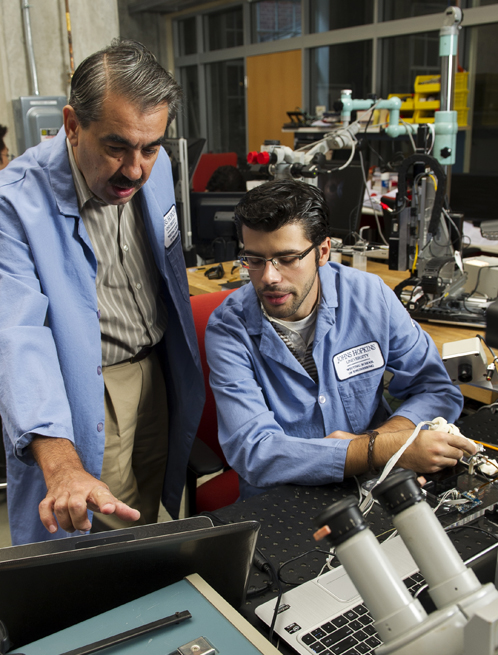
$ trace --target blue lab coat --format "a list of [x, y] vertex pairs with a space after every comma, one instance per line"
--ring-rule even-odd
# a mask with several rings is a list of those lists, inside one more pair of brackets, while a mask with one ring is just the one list
[[208, 362], [211, 369], [210, 381], [218, 407], [219, 440], [229, 463], [239, 474], [241, 499], [262, 492], [265, 487], [288, 483], [311, 485], [338, 482], [343, 479], [346, 453], [350, 440], [323, 439], [336, 429], [358, 434], [382, 424], [391, 413], [383, 395], [383, 377], [386, 370], [394, 374], [389, 386], [390, 394], [405, 401], [394, 414], [409, 418], [414, 424], [441, 416], [451, 422], [458, 418], [463, 402], [460, 390], [451, 383], [433, 341], [410, 316], [391, 290], [376, 276], [337, 264], [328, 263], [319, 269], [322, 296], [318, 311], [313, 353], [319, 376], [318, 385], [312, 380], [263, 315], [252, 283], [234, 292], [214, 312], [209, 321], [205, 338]]
[[[9, 516], [13, 543], [18, 544], [68, 536], [62, 529], [50, 536], [39, 519], [38, 505], [47, 492], [42, 473], [35, 463], [28, 447], [34, 434], [65, 438], [74, 443], [86, 470], [96, 478], [100, 477], [105, 442], [104, 409], [104, 384], [101, 369], [101, 340], [95, 279], [97, 263], [90, 240], [80, 216], [66, 148], [65, 135], [62, 128], [56, 138], [29, 150], [0, 173], [0, 401], [7, 459]], [[157, 266], [163, 280], [163, 292], [168, 312], [168, 327], [159, 348], [167, 387], [169, 411], [169, 452], [162, 501], [172, 515], [177, 516], [185, 478], [187, 460], [203, 407], [204, 389], [181, 243], [179, 233], [172, 243], [166, 242], [163, 218], [171, 209], [175, 202], [169, 157], [162, 148], [149, 179], [139, 193], [145, 225]]]

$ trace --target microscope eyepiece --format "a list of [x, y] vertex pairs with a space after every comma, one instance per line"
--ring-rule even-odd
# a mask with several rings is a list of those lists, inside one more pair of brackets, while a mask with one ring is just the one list
[[319, 514], [315, 519], [315, 523], [320, 529], [327, 525], [327, 539], [335, 546], [339, 545], [367, 527], [366, 523], [358, 507], [357, 500], [354, 496], [349, 496], [335, 503]]
[[414, 472], [409, 470], [399, 470], [388, 476], [387, 479], [372, 489], [372, 495], [380, 503], [382, 507], [392, 515], [396, 515], [411, 506], [423, 500], [423, 496]]

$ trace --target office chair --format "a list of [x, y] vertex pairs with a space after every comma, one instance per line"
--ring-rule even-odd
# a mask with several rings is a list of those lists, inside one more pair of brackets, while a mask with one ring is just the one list
[[237, 166], [237, 154], [234, 152], [229, 152], [225, 153], [206, 153], [202, 154], [194, 174], [192, 182], [192, 190], [196, 192], [202, 192], [206, 191], [206, 186], [211, 176], [217, 168], [228, 165]]
[[[206, 389], [206, 400], [203, 412], [188, 464], [186, 490], [187, 494], [186, 513], [191, 516], [202, 511], [213, 511], [236, 501], [239, 495], [238, 475], [228, 465], [218, 441], [218, 431], [215, 400], [209, 384], [209, 369], [206, 359], [204, 340], [205, 330], [209, 317], [214, 309], [220, 304], [232, 290], [204, 294], [191, 297], [191, 301]], [[197, 487], [197, 481], [200, 477], [218, 472], [223, 471], [218, 475]]]

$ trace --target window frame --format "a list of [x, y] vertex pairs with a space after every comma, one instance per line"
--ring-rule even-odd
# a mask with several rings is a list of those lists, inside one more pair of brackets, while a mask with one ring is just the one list
[[[179, 12], [171, 15], [175, 37], [174, 51], [175, 55], [174, 68], [178, 70], [185, 66], [197, 65], [199, 70], [199, 93], [201, 113], [207, 114], [206, 76], [205, 65], [225, 60], [243, 58], [245, 63], [247, 57], [299, 49], [301, 51], [303, 70], [308, 72], [302, 76], [302, 94], [304, 106], [309, 107], [312, 94], [310, 82], [311, 49], [319, 47], [368, 40], [372, 41], [371, 93], [380, 92], [381, 60], [381, 39], [434, 31], [434, 18], [438, 14], [429, 14], [408, 18], [385, 21], [379, 21], [382, 0], [374, 0], [373, 23], [317, 33], [310, 33], [310, 0], [302, 0], [301, 36], [251, 44], [251, 3], [240, 0], [231, 0], [206, 9], [201, 5], [188, 11]], [[242, 5], [243, 13], [243, 27], [244, 41], [243, 45], [214, 51], [206, 51], [202, 42], [204, 16], [212, 12], [219, 12], [221, 7], [230, 8]], [[198, 21], [197, 26], [198, 50], [196, 54], [181, 57], [178, 52], [178, 39], [177, 20], [187, 18], [194, 14]], [[463, 27], [471, 27], [494, 23], [498, 24], [498, 3], [466, 9]], [[200, 116], [200, 127], [207, 133], [207, 117]], [[179, 116], [179, 129], [181, 135], [183, 129], [181, 116]], [[246, 107], [246, 126], [247, 124], [247, 105]]]

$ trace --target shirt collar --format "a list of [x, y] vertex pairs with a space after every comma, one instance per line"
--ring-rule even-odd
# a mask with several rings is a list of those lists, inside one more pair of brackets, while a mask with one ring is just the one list
[[[320, 313], [321, 319], [331, 324], [335, 321], [335, 310], [338, 305], [338, 295], [336, 285], [339, 271], [329, 262], [319, 268], [320, 286]], [[264, 321], [265, 315], [264, 308], [261, 307], [259, 299], [252, 284], [252, 283], [242, 287], [244, 312], [246, 317], [248, 333], [252, 335], [260, 334], [263, 330]]]
[[71, 171], [72, 174], [76, 192], [79, 210], [81, 211], [84, 206], [88, 201], [93, 200], [101, 204], [105, 204], [90, 190], [83, 175], [79, 169], [76, 162], [72, 146], [66, 137], [66, 143]]

